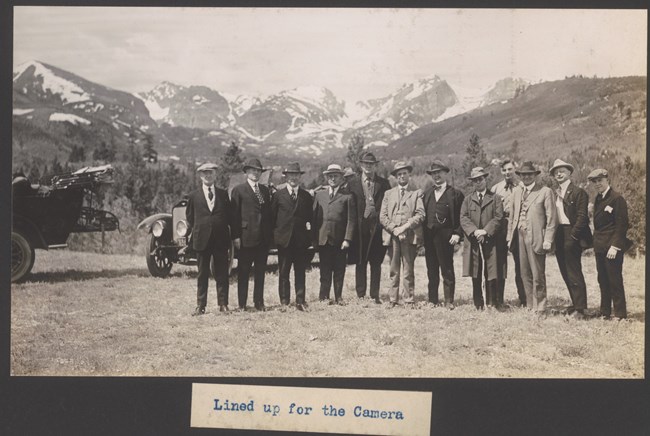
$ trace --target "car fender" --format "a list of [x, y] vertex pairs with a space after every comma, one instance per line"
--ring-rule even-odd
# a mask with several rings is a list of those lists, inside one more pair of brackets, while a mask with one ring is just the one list
[[152, 226], [157, 220], [163, 220], [168, 226], [170, 229], [172, 225], [172, 215], [168, 213], [159, 213], [150, 216], [141, 221], [137, 226], [137, 229], [145, 229], [150, 234]]
[[14, 231], [18, 231], [24, 235], [32, 246], [32, 248], [40, 248], [47, 249], [48, 245], [45, 240], [40, 230], [32, 221], [25, 217], [20, 215], [14, 215], [13, 218], [13, 223], [12, 221]]

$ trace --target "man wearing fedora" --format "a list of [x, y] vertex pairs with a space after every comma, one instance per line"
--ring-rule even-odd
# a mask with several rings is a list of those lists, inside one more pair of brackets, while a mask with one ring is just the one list
[[546, 253], [551, 250], [557, 226], [557, 216], [554, 195], [551, 189], [536, 182], [537, 175], [542, 172], [535, 168], [531, 161], [526, 161], [516, 172], [524, 184], [515, 188], [511, 205], [507, 240], [509, 248], [518, 245], [522, 277], [526, 293], [527, 307], [541, 313], [545, 312], [546, 304], [546, 290], [545, 267]]
[[228, 254], [231, 238], [230, 227], [231, 229], [230, 210], [231, 204], [226, 191], [215, 186], [216, 173], [218, 166], [212, 163], [205, 163], [198, 167], [197, 171], [201, 180], [201, 187], [189, 194], [186, 210], [187, 225], [192, 247], [197, 253], [198, 270], [197, 285], [197, 306], [192, 316], [204, 315], [207, 302], [208, 286], [211, 259], [214, 258], [217, 298], [220, 312], [228, 312], [228, 297], [229, 291], [228, 268], [229, 258]]
[[403, 268], [402, 295], [405, 304], [414, 304], [414, 264], [417, 253], [417, 247], [423, 245], [422, 225], [425, 215], [421, 191], [409, 185], [410, 176], [413, 167], [406, 162], [398, 161], [391, 173], [397, 180], [397, 186], [385, 192], [381, 206], [379, 218], [383, 229], [383, 244], [388, 247], [390, 259], [390, 277], [391, 283], [389, 295], [391, 307], [396, 307], [399, 301], [400, 272]]
[[336, 303], [343, 304], [342, 295], [343, 284], [347, 262], [346, 255], [348, 250], [355, 235], [356, 217], [356, 208], [354, 196], [346, 190], [341, 189], [344, 173], [340, 165], [330, 164], [323, 173], [327, 179], [328, 187], [315, 193], [313, 205], [313, 225], [314, 239], [318, 248], [320, 264], [320, 285], [319, 300], [329, 300], [333, 278], [335, 299]]
[[[472, 183], [475, 192], [465, 198], [462, 204], [460, 218], [461, 225], [465, 234], [463, 250], [463, 276], [472, 277], [473, 291], [473, 299], [475, 307], [481, 311], [486, 303], [488, 307], [500, 308], [499, 293], [497, 280], [505, 278], [506, 270], [506, 258], [505, 253], [500, 253], [499, 237], [503, 223], [503, 207], [501, 198], [487, 189], [487, 181], [488, 175], [482, 167], [474, 167], [468, 178]], [[485, 276], [485, 302], [482, 291], [482, 276]]]
[[433, 185], [424, 192], [423, 201], [425, 210], [424, 235], [425, 256], [428, 278], [428, 297], [430, 304], [439, 304], [438, 293], [440, 275], [442, 275], [444, 292], [445, 306], [450, 309], [454, 309], [455, 276], [453, 263], [454, 247], [460, 242], [462, 235], [462, 229], [460, 223], [460, 210], [465, 196], [460, 191], [448, 185], [447, 178], [450, 169], [439, 160], [434, 160], [427, 172], [433, 180]]
[[258, 182], [262, 172], [266, 171], [258, 159], [252, 158], [245, 163], [243, 170], [246, 174], [247, 180], [233, 188], [231, 194], [233, 221], [232, 231], [235, 248], [239, 250], [238, 263], [238, 299], [240, 309], [245, 311], [248, 294], [248, 284], [251, 270], [254, 264], [254, 290], [253, 299], [255, 308], [260, 311], [265, 311], [264, 298], [264, 280], [267, 263], [268, 251], [272, 243], [272, 235], [273, 231], [271, 218], [270, 195], [269, 189]]
[[381, 303], [379, 295], [381, 267], [386, 251], [382, 241], [382, 234], [379, 222], [379, 211], [383, 200], [384, 194], [390, 187], [388, 180], [376, 174], [378, 161], [372, 152], [366, 152], [360, 157], [359, 161], [362, 171], [361, 177], [351, 179], [348, 183], [349, 190], [354, 194], [357, 208], [357, 233], [351, 253], [356, 264], [355, 277], [357, 297], [361, 298], [365, 297], [367, 288], [367, 274], [368, 264], [370, 264], [370, 297], [376, 303]]
[[600, 315], [607, 319], [611, 319], [612, 303], [614, 308], [614, 317], [619, 320], [627, 318], [625, 294], [622, 271], [624, 254], [633, 244], [627, 237], [627, 232], [629, 225], [627, 201], [619, 194], [610, 187], [607, 169], [594, 169], [588, 176], [588, 180], [594, 184], [597, 192], [594, 203], [593, 216], [594, 231], [593, 236], [593, 246], [595, 254], [598, 279], [601, 295]]
[[296, 308], [301, 311], [306, 309], [305, 294], [305, 273], [307, 266], [308, 248], [311, 244], [311, 236], [310, 232], [313, 212], [313, 201], [311, 195], [299, 186], [301, 176], [303, 173], [298, 162], [290, 162], [283, 171], [286, 181], [286, 188], [276, 191], [271, 201], [271, 215], [273, 222], [273, 229], [274, 241], [278, 250], [279, 278], [279, 295], [281, 304], [286, 307], [290, 301], [290, 282], [289, 277], [292, 264], [294, 269]]
[[559, 185], [556, 191], [556, 207], [558, 219], [558, 225], [555, 237], [555, 254], [562, 277], [568, 289], [572, 303], [566, 310], [566, 314], [584, 320], [587, 307], [587, 289], [581, 265], [582, 250], [592, 246], [593, 242], [592, 234], [589, 227], [588, 206], [588, 196], [585, 190], [574, 184], [571, 179], [574, 168], [571, 164], [557, 158], [549, 171]]
[[[499, 233], [498, 240], [499, 252], [504, 252], [506, 257], [504, 261], [507, 270], [507, 237], [508, 223], [510, 220], [510, 209], [512, 201], [512, 195], [516, 186], [522, 185], [521, 181], [516, 179], [514, 162], [511, 159], [507, 158], [500, 163], [500, 171], [504, 178], [503, 180], [492, 186], [491, 191], [502, 198], [504, 213], [504, 221]], [[526, 295], [525, 290], [521, 276], [518, 248], [516, 244], [511, 247], [512, 258], [513, 256], [515, 282], [518, 298], [522, 307], [526, 307]], [[505, 279], [497, 279], [497, 294], [500, 304], [504, 304]]]

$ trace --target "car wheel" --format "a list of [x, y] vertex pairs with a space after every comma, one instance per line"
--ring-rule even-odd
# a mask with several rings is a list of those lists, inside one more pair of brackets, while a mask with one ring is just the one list
[[35, 251], [31, 246], [27, 239], [19, 232], [11, 232], [11, 282], [17, 282], [24, 278], [31, 270], [33, 266], [35, 258]]
[[151, 275], [155, 277], [159, 277], [163, 278], [168, 276], [173, 264], [170, 258], [166, 254], [164, 250], [160, 250], [157, 248], [161, 245], [161, 241], [152, 234], [150, 237], [150, 241], [146, 255], [146, 260], [148, 269]]

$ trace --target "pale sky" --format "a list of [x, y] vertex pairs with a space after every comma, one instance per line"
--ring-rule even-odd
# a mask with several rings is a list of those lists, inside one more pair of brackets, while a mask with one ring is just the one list
[[405, 83], [436, 74], [455, 86], [475, 89], [488, 87], [504, 77], [519, 77], [532, 81], [561, 79], [573, 75], [608, 77], [647, 74], [647, 12], [642, 10], [369, 9], [191, 8], [14, 7], [14, 67], [33, 59], [63, 68], [94, 82], [129, 92], [147, 91], [164, 80], [183, 85], [204, 85], [229, 94], [268, 95], [300, 86], [325, 86], [347, 102], [386, 96]]

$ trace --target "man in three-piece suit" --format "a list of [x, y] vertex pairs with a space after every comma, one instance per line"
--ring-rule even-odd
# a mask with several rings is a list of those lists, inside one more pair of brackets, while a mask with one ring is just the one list
[[230, 230], [230, 201], [226, 191], [215, 186], [217, 164], [207, 163], [200, 166], [197, 170], [202, 182], [201, 187], [189, 194], [186, 210], [187, 225], [192, 247], [197, 253], [198, 267], [197, 290], [197, 306], [193, 314], [195, 316], [204, 314], [207, 303], [208, 284], [211, 257], [214, 259], [218, 305], [221, 312], [228, 312], [228, 297], [229, 291], [228, 268], [229, 259], [228, 254], [231, 239]]
[[399, 299], [400, 271], [403, 267], [402, 297], [405, 304], [414, 304], [414, 264], [417, 253], [417, 247], [423, 245], [422, 226], [425, 216], [421, 191], [410, 186], [409, 183], [412, 166], [402, 161], [396, 163], [391, 173], [397, 180], [397, 186], [385, 192], [381, 206], [379, 218], [380, 222], [383, 227], [383, 244], [388, 247], [390, 258], [390, 275], [391, 285], [389, 293], [390, 304], [391, 308], [397, 306]]
[[240, 309], [245, 311], [248, 293], [248, 285], [251, 269], [254, 263], [254, 290], [253, 299], [256, 310], [265, 311], [264, 298], [264, 280], [269, 248], [272, 244], [271, 202], [269, 189], [258, 182], [262, 172], [267, 171], [262, 166], [259, 159], [248, 159], [243, 169], [247, 177], [247, 181], [234, 187], [231, 192], [232, 214], [232, 235], [235, 247], [239, 250], [238, 263], [238, 299]]
[[581, 265], [582, 249], [592, 246], [593, 241], [591, 231], [589, 227], [588, 208], [588, 196], [585, 190], [574, 184], [570, 178], [574, 169], [572, 165], [557, 158], [549, 171], [558, 183], [558, 187], [556, 191], [556, 207], [558, 219], [558, 225], [555, 237], [555, 254], [561, 274], [570, 294], [572, 305], [566, 309], [566, 314], [584, 320], [587, 307], [587, 289]]
[[356, 218], [356, 208], [354, 196], [340, 187], [343, 182], [343, 171], [340, 165], [332, 164], [322, 173], [327, 177], [328, 187], [316, 192], [313, 205], [313, 225], [314, 239], [317, 243], [320, 262], [320, 286], [319, 299], [322, 301], [330, 299], [330, 291], [333, 277], [335, 298], [336, 303], [343, 304], [342, 295], [343, 284], [347, 262], [346, 255], [355, 234]]
[[[472, 277], [474, 306], [479, 310], [484, 309], [484, 303], [489, 307], [500, 308], [498, 281], [505, 278], [507, 256], [499, 251], [504, 249], [499, 242], [503, 220], [503, 208], [501, 197], [493, 193], [487, 189], [487, 179], [488, 175], [482, 167], [476, 167], [471, 170], [469, 178], [475, 191], [465, 198], [462, 204], [460, 219], [461, 225], [465, 234], [463, 256], [463, 276]], [[483, 299], [482, 286], [483, 275], [485, 278], [485, 300]]]
[[362, 171], [361, 177], [351, 179], [348, 183], [348, 188], [355, 196], [357, 211], [357, 231], [352, 253], [356, 262], [355, 274], [356, 290], [358, 298], [365, 298], [367, 287], [367, 274], [368, 264], [370, 264], [370, 297], [376, 303], [381, 303], [379, 296], [381, 265], [385, 256], [386, 250], [382, 242], [382, 234], [379, 219], [379, 210], [383, 200], [384, 194], [390, 187], [388, 180], [375, 174], [378, 162], [373, 153], [367, 152], [362, 155], [359, 161]]
[[279, 274], [279, 295], [282, 306], [287, 306], [290, 301], [290, 282], [289, 277], [292, 264], [294, 269], [296, 301], [296, 308], [301, 311], [306, 309], [305, 294], [305, 272], [307, 267], [308, 253], [308, 248], [311, 244], [311, 225], [313, 213], [313, 200], [310, 194], [299, 186], [301, 176], [303, 173], [298, 162], [292, 162], [287, 165], [283, 172], [287, 182], [285, 189], [278, 190], [273, 196], [271, 203], [271, 216], [273, 221], [274, 241], [278, 250]]
[[588, 180], [594, 184], [598, 193], [595, 198], [593, 216], [594, 225], [593, 244], [596, 260], [598, 279], [601, 295], [600, 313], [606, 320], [611, 318], [612, 302], [614, 309], [614, 317], [619, 320], [627, 317], [625, 294], [622, 272], [624, 253], [633, 245], [626, 235], [629, 226], [627, 201], [609, 186], [608, 172], [604, 169], [597, 169], [588, 174]]
[[462, 235], [462, 231], [460, 223], [460, 211], [464, 197], [463, 193], [448, 185], [447, 176], [450, 169], [439, 160], [434, 160], [427, 172], [433, 180], [433, 185], [424, 192], [423, 202], [425, 210], [424, 235], [425, 256], [428, 278], [428, 298], [431, 303], [438, 305], [438, 291], [441, 274], [443, 279], [445, 306], [450, 309], [454, 309], [455, 276], [453, 264], [454, 246], [460, 242]]
[[514, 244], [518, 245], [522, 277], [526, 293], [527, 307], [541, 313], [545, 312], [546, 304], [546, 290], [545, 267], [546, 253], [551, 250], [557, 226], [557, 216], [554, 195], [551, 189], [536, 182], [536, 176], [542, 172], [535, 168], [532, 162], [526, 161], [516, 172], [524, 184], [515, 188], [511, 205], [507, 241], [510, 248]]

